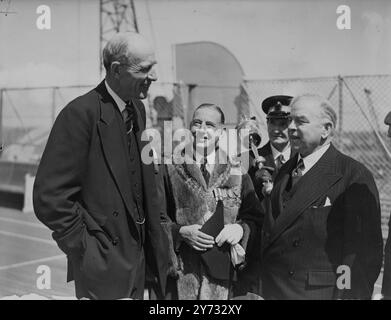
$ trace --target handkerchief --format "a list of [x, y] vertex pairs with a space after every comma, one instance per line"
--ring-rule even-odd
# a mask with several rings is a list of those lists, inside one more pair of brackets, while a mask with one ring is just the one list
[[245, 251], [241, 245], [239, 244], [235, 244], [237, 245], [232, 245], [230, 250], [231, 254], [231, 261], [234, 266], [238, 265], [244, 262], [245, 260]]
[[329, 197], [326, 197], [325, 203], [324, 203], [323, 207], [327, 207], [332, 205], [330, 200]]

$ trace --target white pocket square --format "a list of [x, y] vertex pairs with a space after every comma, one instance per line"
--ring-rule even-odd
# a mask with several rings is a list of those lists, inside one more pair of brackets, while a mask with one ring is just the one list
[[312, 206], [311, 208], [315, 209], [320, 208], [331, 206], [332, 204], [329, 198], [327, 196], [326, 199], [323, 205], [315, 206], [317, 205]]
[[329, 197], [326, 197], [325, 203], [324, 203], [323, 207], [327, 207], [332, 205], [331, 201], [330, 201]]

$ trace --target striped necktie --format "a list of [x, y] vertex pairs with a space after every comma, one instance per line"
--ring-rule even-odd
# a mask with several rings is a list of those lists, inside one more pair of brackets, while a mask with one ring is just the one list
[[127, 134], [131, 133], [132, 131], [137, 132], [139, 128], [138, 125], [137, 118], [137, 114], [135, 108], [131, 102], [130, 103], [128, 102], [125, 107], [124, 114], [124, 120], [126, 128]]
[[304, 164], [304, 163], [302, 158], [300, 158], [296, 167], [292, 172], [292, 187], [298, 182], [303, 175], [303, 171], [305, 167]]
[[203, 161], [203, 162], [200, 167], [201, 171], [202, 174], [206, 183], [207, 186], [209, 182], [210, 175], [206, 167], [207, 163], [207, 159], [205, 157]]
[[276, 159], [276, 170], [279, 171], [281, 167], [285, 162], [285, 160], [283, 154], [280, 154]]

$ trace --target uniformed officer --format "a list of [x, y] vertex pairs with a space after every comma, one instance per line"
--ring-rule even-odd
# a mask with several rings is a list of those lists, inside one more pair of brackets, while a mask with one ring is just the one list
[[251, 167], [248, 172], [252, 180], [258, 196], [261, 201], [264, 199], [265, 194], [271, 194], [272, 181], [281, 167], [293, 154], [290, 143], [288, 133], [288, 128], [290, 121], [290, 109], [289, 105], [292, 99], [292, 96], [282, 95], [277, 95], [266, 98], [261, 105], [262, 109], [266, 115], [269, 140], [262, 148], [256, 149], [257, 155], [254, 149], [250, 152], [250, 159], [256, 161], [249, 161], [255, 165]]

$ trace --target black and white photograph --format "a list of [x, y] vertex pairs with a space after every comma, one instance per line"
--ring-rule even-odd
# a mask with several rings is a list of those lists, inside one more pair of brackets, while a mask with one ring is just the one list
[[[391, 206], [391, 2], [387, 0], [13, 0], [0, 0], [0, 300], [143, 300], [147, 315], [200, 315], [244, 315], [247, 299], [260, 306], [267, 300], [391, 300], [391, 238], [389, 234]], [[195, 302], [191, 310], [180, 305], [185, 299]], [[213, 301], [206, 310], [205, 301]]]

